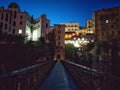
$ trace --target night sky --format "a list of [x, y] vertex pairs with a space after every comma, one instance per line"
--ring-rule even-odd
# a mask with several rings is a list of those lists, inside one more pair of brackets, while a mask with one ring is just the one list
[[38, 18], [41, 14], [46, 14], [48, 18], [51, 22], [51, 27], [54, 24], [58, 24], [66, 22], [79, 22], [81, 27], [86, 25], [86, 20], [91, 19], [92, 19], [92, 16], [93, 12], [99, 9], [99, 10], [105, 8], [109, 8], [117, 6], [120, 6], [120, 0], [0, 0], [0, 6], [4, 6], [4, 8], [7, 8], [10, 2], [16, 2], [20, 7], [21, 11], [27, 11], [29, 14], [34, 16], [34, 18]]

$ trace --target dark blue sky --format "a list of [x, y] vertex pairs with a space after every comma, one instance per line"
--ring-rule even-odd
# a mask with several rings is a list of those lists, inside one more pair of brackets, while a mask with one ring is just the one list
[[51, 25], [55, 24], [59, 24], [65, 22], [79, 22], [81, 27], [86, 25], [86, 20], [91, 19], [92, 19], [92, 16], [93, 12], [99, 9], [115, 7], [116, 6], [120, 6], [120, 0], [0, 0], [0, 6], [5, 6], [3, 7], [7, 8], [10, 2], [16, 2], [20, 7], [22, 12], [23, 11], [27, 11], [29, 14], [34, 16], [34, 18], [36, 18], [40, 16], [40, 15], [45, 13], [47, 16], [49, 20], [50, 18], [51, 24]]

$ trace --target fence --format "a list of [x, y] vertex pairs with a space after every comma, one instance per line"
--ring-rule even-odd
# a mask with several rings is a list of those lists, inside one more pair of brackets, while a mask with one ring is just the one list
[[17, 70], [9, 72], [5, 74], [1, 74], [0, 77], [0, 90], [37, 90], [38, 86], [39, 85], [41, 84], [48, 74], [49, 71], [51, 70], [55, 63], [54, 61], [50, 61], [52, 62], [47, 62], [38, 64], [31, 66], [27, 67]]
[[70, 73], [73, 78], [78, 86], [84, 90], [120, 90], [120, 77], [115, 76], [111, 74], [105, 73], [101, 71], [99, 71], [95, 69], [94, 69], [81, 65], [68, 61], [63, 61], [64, 66], [65, 66]]

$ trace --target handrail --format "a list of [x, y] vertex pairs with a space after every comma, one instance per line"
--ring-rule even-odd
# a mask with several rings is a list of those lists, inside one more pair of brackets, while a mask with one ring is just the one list
[[95, 69], [89, 68], [91, 67], [86, 67], [86, 66], [75, 63], [67, 60], [64, 61], [66, 62], [73, 65], [81, 68], [90, 72], [94, 75], [97, 75], [106, 77], [110, 79], [115, 79], [119, 81], [120, 81], [120, 77], [113, 75], [109, 73], [106, 73]]
[[25, 73], [27, 71], [40, 66], [48, 63], [53, 62], [51, 61], [42, 63], [34, 65], [33, 65], [26, 67], [16, 70], [12, 71], [2, 74], [0, 74], [0, 79], [9, 77], [20, 74]]
[[55, 62], [53, 61], [50, 61], [46, 62], [33, 65], [26, 67], [16, 70], [3, 74], [0, 75], [0, 90], [37, 90], [37, 89], [39, 86], [44, 80], [47, 76], [49, 72], [53, 67], [55, 64]]

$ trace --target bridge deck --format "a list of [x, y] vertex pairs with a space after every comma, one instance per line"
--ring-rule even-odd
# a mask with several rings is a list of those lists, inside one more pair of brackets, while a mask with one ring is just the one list
[[55, 66], [52, 70], [49, 75], [43, 83], [41, 87], [40, 86], [39, 90], [79, 90], [77, 86], [75, 84], [71, 77], [64, 67], [60, 61], [57, 61], [56, 65]]

